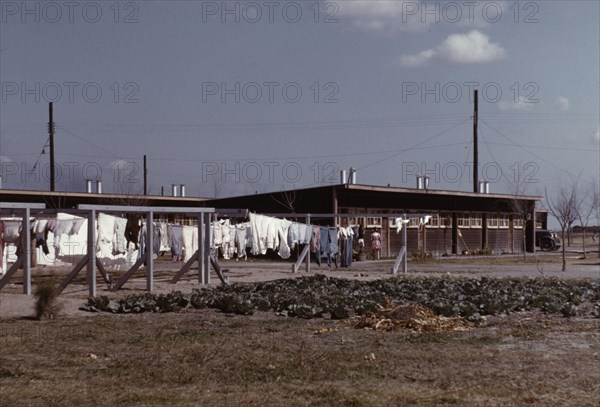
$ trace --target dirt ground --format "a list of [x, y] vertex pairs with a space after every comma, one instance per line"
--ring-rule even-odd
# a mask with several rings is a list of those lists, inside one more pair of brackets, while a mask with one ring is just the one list
[[[64, 309], [56, 320], [33, 320], [34, 299], [22, 294], [22, 279], [18, 275], [0, 293], [0, 406], [102, 405], [121, 406], [201, 405], [206, 406], [250, 405], [289, 406], [428, 406], [449, 405], [472, 406], [600, 406], [600, 320], [596, 318], [566, 318], [534, 312], [512, 314], [507, 317], [489, 317], [483, 325], [460, 331], [437, 333], [401, 331], [383, 332], [355, 328], [356, 320], [300, 319], [259, 312], [251, 316], [233, 316], [212, 310], [187, 310], [166, 314], [116, 315], [79, 311], [88, 294], [83, 273], [58, 299]], [[530, 256], [526, 262], [514, 256], [441, 258], [419, 263], [409, 262], [409, 275], [439, 276], [544, 277], [600, 279], [600, 266], [594, 254], [584, 259], [572, 251], [567, 273], [561, 272], [557, 253]], [[292, 262], [220, 262], [231, 282], [263, 281], [307, 275], [304, 269], [292, 275]], [[332, 269], [312, 263], [312, 273], [366, 280], [392, 277], [393, 260], [355, 262], [350, 269]], [[194, 268], [175, 285], [168, 282], [175, 272], [173, 263], [161, 259], [156, 265], [155, 292], [188, 291], [200, 287]], [[117, 293], [110, 292], [99, 277], [97, 293], [114, 298], [144, 291], [146, 283], [143, 268]], [[62, 278], [69, 270], [38, 267], [33, 270], [33, 284], [54, 274]], [[221, 284], [213, 273], [211, 285]]]
[[[522, 277], [526, 278], [547, 277], [574, 279], [588, 278], [593, 279], [600, 279], [600, 261], [595, 253], [590, 253], [586, 259], [581, 259], [579, 253], [571, 252], [568, 256], [568, 267], [566, 272], [561, 271], [560, 255], [556, 253], [541, 253], [528, 256], [524, 262], [521, 256], [464, 256], [433, 259], [422, 262], [408, 260], [408, 272], [404, 274], [400, 272], [395, 276], [390, 273], [394, 264], [394, 259], [354, 262], [350, 268], [331, 268], [324, 264], [319, 266], [312, 261], [310, 274], [306, 272], [305, 262], [297, 273], [292, 273], [292, 262], [276, 261], [258, 261], [250, 259], [237, 262], [232, 260], [220, 262], [226, 276], [231, 283], [245, 283], [298, 277], [320, 273], [330, 276], [363, 280], [370, 280], [408, 276], [455, 277]], [[0, 319], [30, 316], [33, 308], [34, 298], [23, 295], [22, 274], [18, 273], [0, 293]], [[153, 292], [166, 293], [176, 290], [189, 293], [193, 288], [203, 287], [198, 281], [198, 270], [195, 266], [175, 284], [170, 284], [171, 279], [177, 271], [176, 265], [165, 258], [161, 258], [155, 263], [154, 286]], [[63, 307], [62, 315], [88, 315], [77, 308], [89, 297], [83, 269], [71, 285], [67, 286], [61, 296]], [[144, 292], [146, 288], [146, 273], [143, 267], [117, 292], [110, 291], [108, 285], [97, 274], [97, 295], [105, 295], [112, 299], [136, 292]], [[33, 286], [37, 279], [42, 279], [52, 276], [63, 278], [70, 272], [70, 268], [39, 266], [32, 270]], [[222, 284], [214, 271], [211, 274], [211, 286]], [[111, 277], [115, 282], [124, 272], [111, 272]]]

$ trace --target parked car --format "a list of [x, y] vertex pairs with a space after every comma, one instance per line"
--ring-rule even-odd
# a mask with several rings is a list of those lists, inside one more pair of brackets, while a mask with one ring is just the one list
[[558, 250], [561, 246], [561, 240], [556, 234], [551, 232], [547, 230], [536, 230], [536, 235], [535, 233], [536, 238], [535, 242], [536, 246], [540, 248], [543, 251], [551, 251]]

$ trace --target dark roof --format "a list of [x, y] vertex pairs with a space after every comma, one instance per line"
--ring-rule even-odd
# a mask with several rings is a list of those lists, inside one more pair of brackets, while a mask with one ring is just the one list
[[537, 200], [541, 200], [544, 198], [540, 196], [500, 194], [484, 193], [479, 193], [460, 191], [444, 190], [407, 188], [386, 186], [378, 186], [358, 184], [340, 184], [339, 187], [344, 187], [348, 189], [370, 191], [407, 193], [418, 194], [438, 195], [455, 196], [484, 198], [487, 197], [491, 198], [512, 199]]
[[9, 202], [45, 203], [48, 208], [74, 208], [79, 204], [129, 205], [150, 206], [164, 206], [168, 207], [187, 206], [203, 206], [207, 199], [198, 197], [183, 197], [163, 196], [147, 195], [149, 196], [137, 195], [73, 192], [55, 191], [57, 192], [29, 190], [16, 190], [0, 189], [0, 202]]

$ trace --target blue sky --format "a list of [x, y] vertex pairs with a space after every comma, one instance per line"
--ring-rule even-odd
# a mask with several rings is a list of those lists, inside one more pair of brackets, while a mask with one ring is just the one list
[[223, 196], [297, 188], [339, 182], [339, 169], [357, 168], [358, 183], [414, 187], [416, 174], [430, 175], [432, 189], [471, 190], [473, 88], [480, 92], [480, 177], [490, 180], [493, 192], [512, 192], [519, 183], [522, 191], [536, 195], [579, 176], [584, 184], [598, 179], [600, 163], [599, 95], [600, 3], [593, 1], [501, 1], [461, 2], [379, 1], [214, 2], [198, 1], [66, 2], [0, 1], [0, 79], [2, 83], [0, 110], [0, 162], [4, 188], [48, 189], [48, 154], [40, 154], [47, 143], [48, 101], [54, 101], [57, 161], [60, 167], [59, 190], [84, 190], [84, 178], [102, 177], [105, 191], [141, 192], [143, 154], [148, 156], [150, 193], [169, 192], [171, 183], [186, 184], [189, 196]]

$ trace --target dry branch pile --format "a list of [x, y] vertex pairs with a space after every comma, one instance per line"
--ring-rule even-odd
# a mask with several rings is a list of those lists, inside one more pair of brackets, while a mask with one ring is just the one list
[[380, 331], [403, 330], [410, 330], [416, 332], [441, 332], [467, 330], [469, 326], [467, 321], [461, 317], [446, 317], [437, 315], [429, 308], [413, 304], [402, 305], [398, 305], [386, 300], [380, 310], [376, 312], [363, 315], [355, 326], [357, 328], [371, 329]]

